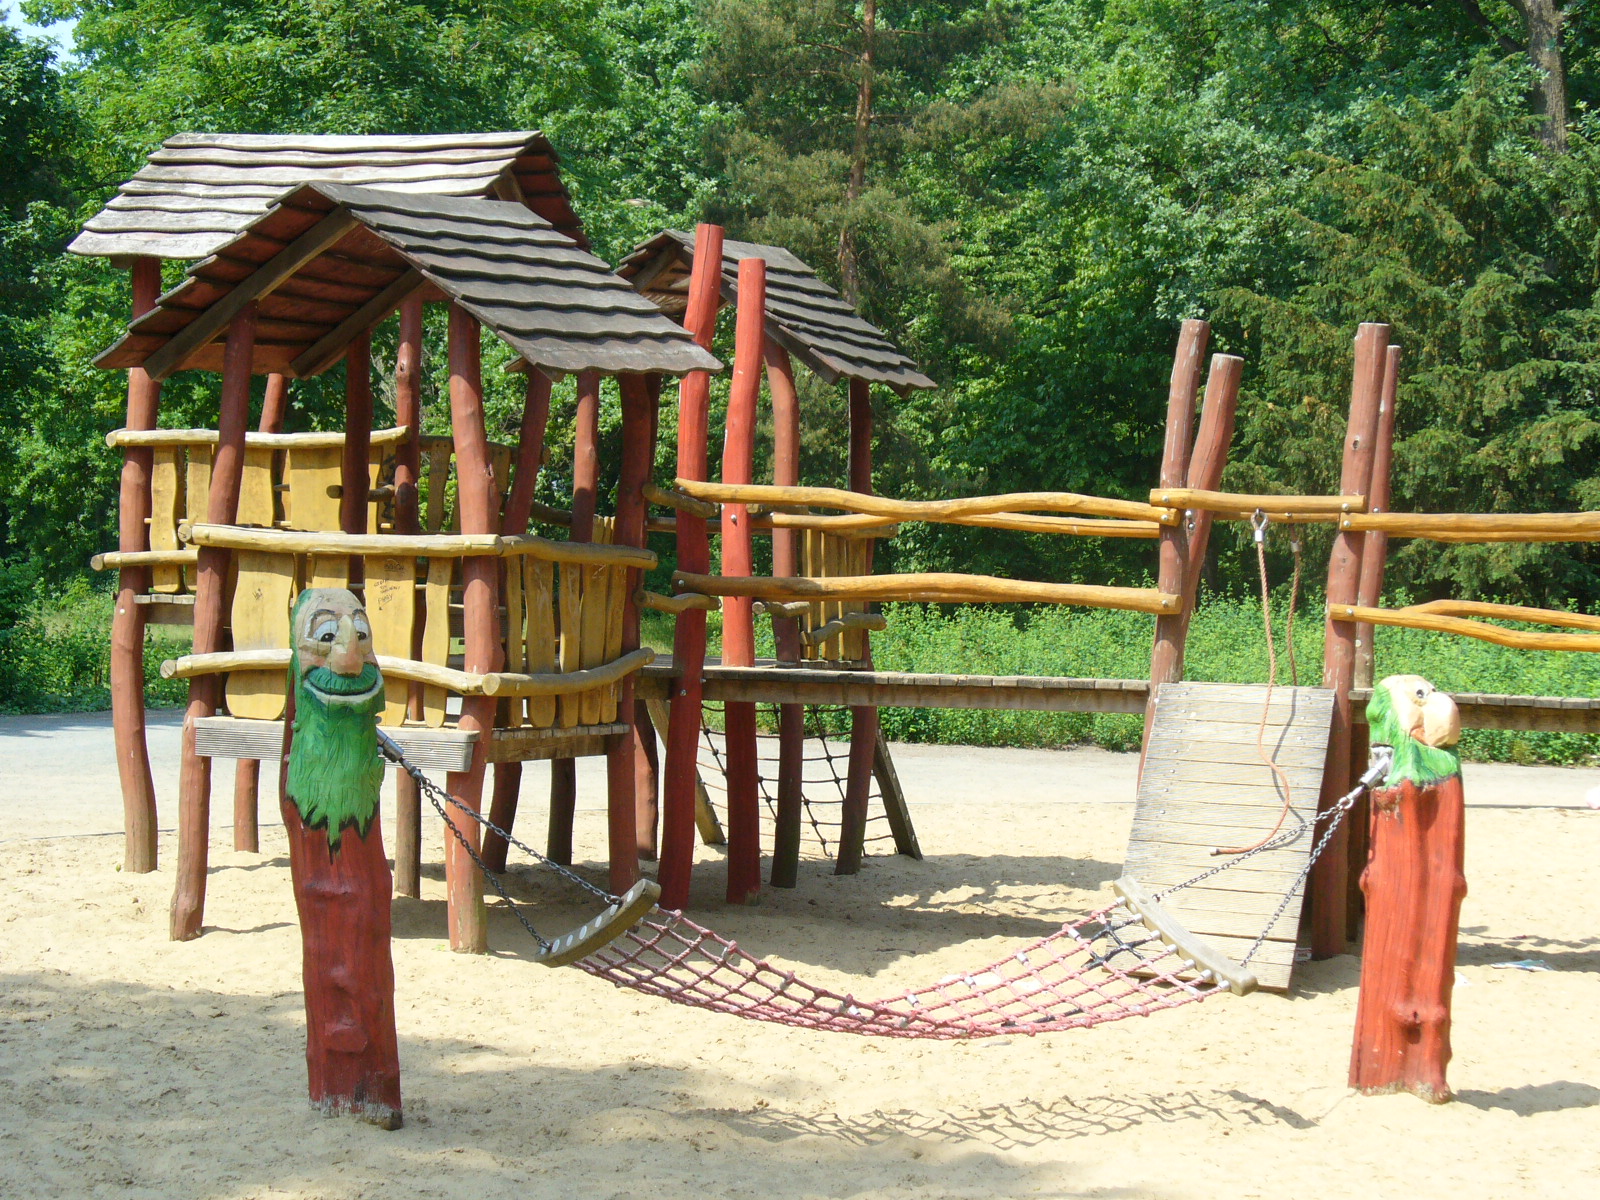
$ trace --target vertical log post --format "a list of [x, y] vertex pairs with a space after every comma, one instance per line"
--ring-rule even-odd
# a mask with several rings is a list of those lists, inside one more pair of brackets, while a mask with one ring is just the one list
[[[592, 542], [599, 482], [599, 431], [600, 375], [588, 370], [577, 375], [574, 445], [571, 541]], [[571, 757], [552, 759], [546, 854], [555, 862], [570, 866], [572, 859], [572, 841], [576, 802], [576, 760]]]
[[[637, 698], [635, 681], [630, 677], [627, 687], [635, 693], [631, 716], [635, 776], [634, 793], [636, 847], [638, 860], [653, 862], [659, 859], [660, 767], [656, 732], [647, 701]], [[657, 373], [644, 378], [644, 387], [647, 393], [648, 436], [649, 456], [643, 464], [642, 484], [653, 480], [658, 442], [662, 377]], [[632, 608], [635, 633], [632, 649], [638, 647], [639, 614], [632, 598], [643, 585], [643, 572], [631, 576], [638, 584], [627, 591], [627, 605]], [[639, 524], [640, 546], [647, 543], [648, 507], [641, 495]], [[619, 709], [618, 721], [627, 721], [627, 709]]]
[[[693, 860], [706, 641], [706, 619], [704, 611], [691, 609], [676, 616], [674, 636], [674, 675], [666, 738], [661, 849], [658, 877], [662, 890], [660, 906], [671, 911], [687, 906]], [[684, 327], [702, 348], [710, 350], [721, 300], [720, 291], [723, 256], [723, 229], [712, 224], [698, 225]], [[709, 372], [695, 371], [680, 381], [676, 471], [679, 478], [700, 482], [708, 480], [708, 439]], [[679, 511], [676, 524], [679, 569], [704, 574], [710, 567], [709, 541], [705, 519]]]
[[1453, 701], [1418, 676], [1395, 676], [1376, 686], [1367, 710], [1374, 742], [1393, 746], [1395, 758], [1386, 781], [1371, 796], [1371, 857], [1360, 882], [1367, 900], [1367, 926], [1349, 1084], [1367, 1095], [1407, 1091], [1429, 1102], [1442, 1103], [1452, 1098], [1445, 1072], [1451, 1054], [1450, 1029], [1460, 910], [1466, 891], [1464, 872], [1464, 800], [1458, 756], [1459, 718]]
[[[735, 357], [726, 423], [722, 469], [723, 483], [746, 484], [753, 482], [755, 423], [761, 380], [765, 322], [765, 259], [746, 258], [739, 261]], [[725, 703], [725, 729], [729, 850], [726, 899], [733, 904], [755, 903], [760, 891], [760, 804], [755, 703], [729, 701]], [[753, 546], [747, 505], [723, 505], [721, 527], [722, 575], [747, 576], [753, 572]], [[723, 599], [723, 664], [738, 667], [754, 666], [753, 601], [741, 596]]]
[[[421, 374], [424, 312], [422, 295], [415, 293], [401, 303], [395, 373], [395, 420], [409, 431], [396, 450], [394, 518], [395, 531], [402, 535], [422, 532], [418, 484], [421, 476]], [[407, 773], [397, 768], [394, 858], [394, 894], [415, 898], [420, 896], [421, 800], [419, 787]], [[422, 719], [422, 684], [410, 685], [407, 716], [416, 720]], [[410, 657], [420, 661], [423, 618], [420, 612], [415, 617]]]
[[[1209, 333], [1208, 322], [1191, 318], [1182, 323], [1170, 379], [1163, 452], [1159, 475], [1159, 487], [1185, 487], [1192, 454], [1196, 406]], [[1147, 702], [1144, 739], [1147, 743], [1160, 685], [1182, 679], [1187, 626], [1183, 612], [1157, 617], [1150, 672], [1151, 689]], [[1176, 526], [1162, 526], [1158, 552], [1158, 588], [1166, 593], [1183, 595], [1189, 551], [1188, 516]], [[1185, 596], [1187, 609], [1194, 598]]]
[[[779, 743], [776, 827], [770, 880], [773, 887], [793, 888], [797, 883], [803, 813], [804, 705], [787, 703], [779, 705]], [[773, 484], [780, 486], [797, 486], [800, 481], [800, 417], [792, 363], [787, 351], [769, 338], [764, 343], [764, 355], [773, 413], [774, 443]], [[774, 529], [772, 533], [773, 575], [779, 578], [800, 575], [799, 529]], [[798, 664], [801, 657], [800, 631], [797, 619], [773, 616], [776, 657], [780, 663]]]
[[[157, 869], [156, 804], [146, 738], [144, 692], [145, 610], [137, 601], [149, 590], [150, 572], [148, 567], [122, 567], [119, 572], [118, 590], [111, 631], [110, 674], [114, 737], [124, 811], [125, 836], [124, 871], [143, 874]], [[148, 519], [151, 511], [152, 447], [126, 447], [119, 492], [119, 551], [138, 552], [149, 549]], [[129, 369], [126, 427], [132, 430], [154, 429], [157, 423], [161, 385], [142, 368]], [[132, 317], [137, 318], [153, 307], [160, 290], [160, 260], [152, 257], [135, 258], [131, 269]]]
[[[836, 857], [835, 873], [842, 876], [858, 873], [864, 852], [865, 829], [879, 734], [879, 716], [876, 706], [853, 706], [851, 710], [851, 738], [847, 766], [846, 791], [841, 813], [840, 841]], [[872, 453], [873, 419], [869, 384], [865, 380], [849, 378], [849, 428], [848, 481], [850, 490], [862, 493], [872, 493]], [[871, 662], [870, 635], [862, 630], [864, 654], [869, 666]], [[866, 569], [870, 574], [874, 542], [869, 539], [866, 544]]]
[[[647, 377], [635, 373], [617, 376], [621, 399], [623, 441], [613, 539], [615, 545], [645, 546], [647, 505], [642, 490], [649, 481], [654, 459], [655, 395]], [[635, 725], [630, 722], [630, 732], [615, 736], [607, 750], [608, 822], [611, 892], [620, 895], [639, 880], [636, 790], [642, 749]], [[634, 568], [626, 574], [621, 650], [626, 653], [638, 648], [640, 635], [639, 610], [633, 598], [642, 581], [642, 572]], [[635, 709], [635, 678], [630, 675], [618, 686], [618, 720], [627, 721]]]
[[[467, 534], [493, 534], [497, 527], [497, 489], [485, 430], [481, 373], [481, 329], [476, 319], [453, 302], [449, 307], [449, 391], [456, 458], [461, 531]], [[480, 849], [480, 827], [467, 816], [451, 810], [444, 840], [450, 948], [457, 952], [484, 953], [488, 947], [482, 877], [467, 848]], [[493, 672], [499, 668], [498, 563], [493, 556], [469, 556], [463, 560], [464, 669], [473, 673]], [[468, 770], [447, 775], [448, 792], [467, 807], [480, 812], [488, 739], [492, 732], [496, 705], [493, 696], [464, 697], [458, 729], [479, 732]]]
[[[345, 354], [345, 433], [341, 459], [340, 528], [346, 534], [365, 534], [368, 528], [371, 436], [374, 409], [371, 379], [371, 331], [363, 331], [350, 342]], [[365, 557], [351, 554], [348, 559], [347, 578], [352, 588], [361, 588], [364, 583]]]
[[[236, 761], [233, 810], [234, 850], [252, 853], [259, 853], [259, 783], [261, 763], [258, 759], [242, 758]], [[287, 408], [288, 378], [280, 373], [271, 373], [267, 378], [259, 429], [267, 433], [281, 432]]]
[[[1391, 500], [1391, 481], [1399, 370], [1403, 356], [1400, 346], [1388, 346], [1367, 509], [1368, 513], [1388, 512]], [[1358, 867], [1367, 861], [1369, 849], [1369, 797], [1359, 799], [1347, 818], [1351, 869], [1348, 892], [1347, 928], [1359, 935], [1363, 906]], [[1376, 530], [1364, 534], [1357, 603], [1372, 608], [1380, 604], [1387, 553], [1388, 533]], [[1357, 623], [1353, 684], [1356, 689], [1372, 688], [1375, 677], [1375, 631], [1372, 623]], [[1356, 778], [1364, 771], [1370, 746], [1369, 726], [1362, 724], [1352, 726], [1351, 775]]]
[[281, 807], [289, 842], [291, 870], [302, 936], [309, 1095], [313, 1105], [325, 1113], [348, 1113], [387, 1129], [400, 1128], [402, 1116], [391, 950], [390, 876], [378, 813], [384, 767], [377, 748], [376, 720], [385, 697], [365, 613], [353, 593], [343, 589], [307, 589], [298, 599], [292, 618], [291, 698], [286, 723]]
[[[209, 675], [192, 679], [182, 735], [179, 787], [179, 862], [168, 922], [171, 940], [189, 940], [201, 934], [204, 913], [210, 814], [211, 760], [197, 755], [196, 721], [214, 715], [221, 690], [221, 676]], [[236, 520], [242, 482], [246, 431], [248, 424], [258, 305], [252, 300], [230, 322], [225, 346], [219, 420], [219, 439], [213, 464], [207, 507], [207, 523], [227, 525]], [[193, 644], [196, 655], [221, 651], [230, 552], [216, 547], [201, 547], [198, 555]]]
[[[543, 456], [551, 393], [550, 378], [530, 364], [527, 371], [524, 402], [512, 488], [501, 521], [501, 533], [519, 536], [527, 531]], [[515, 822], [523, 774], [523, 764], [519, 762], [495, 763], [490, 818], [495, 826], [509, 834]], [[485, 864], [497, 873], [505, 870], [508, 844], [504, 836], [486, 831], [483, 854]], [[504, 570], [520, 570], [519, 565], [513, 559]]]
[[[1389, 326], [1363, 322], [1355, 338], [1352, 392], [1340, 483], [1340, 494], [1365, 494], [1370, 487], [1380, 400], [1386, 363]], [[1354, 679], [1355, 637], [1354, 624], [1326, 620], [1323, 686], [1334, 691], [1333, 716], [1319, 807], [1324, 810], [1350, 790], [1353, 716], [1350, 692]], [[1340, 825], [1315, 865], [1308, 890], [1313, 956], [1325, 958], [1345, 952], [1350, 933], [1347, 897], [1350, 875], [1348, 827]], [[1355, 604], [1361, 570], [1362, 532], [1342, 532], [1336, 537], [1330, 558], [1327, 589], [1328, 606]]]

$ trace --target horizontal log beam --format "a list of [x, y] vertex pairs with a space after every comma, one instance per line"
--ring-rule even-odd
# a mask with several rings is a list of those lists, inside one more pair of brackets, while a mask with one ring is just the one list
[[1444, 599], [1406, 607], [1404, 611], [1463, 617], [1476, 617], [1517, 621], [1590, 631], [1600, 633], [1600, 616], [1524, 606], [1464, 600]]
[[[1026, 532], [1068, 535], [1156, 539], [1162, 526], [1157, 522], [1099, 518], [1073, 518], [1003, 512], [990, 514], [944, 517], [938, 523]], [[775, 512], [752, 521], [752, 529], [761, 527], [810, 529], [856, 536], [892, 537], [897, 530], [897, 520], [866, 515], [831, 516]]]
[[652, 569], [658, 560], [653, 552], [635, 547], [557, 541], [530, 535], [462, 534], [347, 534], [329, 531], [270, 530], [262, 528], [181, 522], [178, 536], [192, 545], [285, 554], [359, 555], [436, 557], [529, 556], [552, 562]]
[[98, 571], [143, 566], [179, 566], [196, 564], [199, 550], [192, 548], [173, 550], [129, 551], [106, 552], [93, 555], [90, 561], [91, 569]]
[[672, 596], [667, 596], [641, 589], [635, 593], [635, 602], [641, 608], [665, 613], [676, 614], [691, 610], [714, 611], [720, 608], [720, 602], [717, 598], [695, 593], [683, 593]]
[[1419, 629], [1465, 636], [1511, 648], [1550, 651], [1600, 652], [1600, 634], [1569, 634], [1510, 629], [1481, 621], [1408, 609], [1395, 610], [1355, 605], [1328, 605], [1327, 610], [1330, 619], [1343, 622], [1366, 622], [1378, 625]]
[[1176, 524], [1180, 517], [1176, 510], [1160, 508], [1140, 502], [1056, 492], [1022, 493], [932, 501], [906, 501], [841, 489], [747, 484], [721, 484], [677, 479], [677, 489], [695, 498], [723, 504], [730, 503], [821, 507], [898, 520], [942, 522], [954, 517], [1041, 512]]
[[677, 572], [674, 576], [674, 589], [711, 595], [749, 597], [765, 601], [820, 601], [837, 600], [951, 603], [1048, 603], [1128, 610], [1156, 614], [1179, 611], [1182, 598], [1149, 589], [1032, 582], [981, 575], [931, 573], [813, 578], [802, 577], [718, 576]]
[[887, 618], [879, 613], [845, 613], [824, 623], [813, 630], [801, 630], [801, 643], [808, 646], [819, 646], [849, 629], [861, 629], [877, 632], [885, 631], [888, 626]]
[[1533, 514], [1413, 514], [1391, 513], [1349, 515], [1340, 520], [1340, 529], [1356, 531], [1383, 531], [1394, 537], [1418, 537], [1433, 540], [1463, 542], [1531, 542], [1600, 541], [1600, 512]]
[[720, 510], [718, 505], [695, 499], [676, 489], [668, 489], [652, 483], [643, 486], [642, 492], [646, 500], [653, 504], [678, 510], [703, 519], [714, 519], [718, 517]]
[[575, 672], [533, 674], [495, 673], [484, 676], [484, 694], [500, 697], [536, 697], [566, 695], [591, 690], [617, 682], [654, 661], [655, 650], [642, 646], [607, 664]]
[[1157, 488], [1150, 491], [1150, 504], [1180, 509], [1207, 511], [1220, 514], [1253, 514], [1258, 511], [1282, 519], [1292, 515], [1301, 518], [1366, 512], [1367, 500], [1362, 495], [1336, 496], [1244, 494], [1185, 488]]
[[[242, 670], [287, 670], [292, 652], [284, 648], [246, 651], [231, 651], [182, 656], [164, 661], [160, 668], [162, 677], [168, 679], [183, 679]], [[487, 676], [465, 672], [434, 664], [379, 655], [377, 660], [380, 671], [387, 677], [441, 687], [461, 695], [484, 695]]]
[[[105, 439], [108, 447], [204, 446], [219, 444], [219, 434], [216, 430], [193, 428], [194, 429], [113, 430]], [[342, 431], [289, 433], [273, 433], [248, 431], [244, 437], [248, 448], [281, 449], [327, 449], [342, 448], [347, 437]], [[371, 445], [391, 445], [403, 441], [409, 432], [407, 425], [372, 431]]]

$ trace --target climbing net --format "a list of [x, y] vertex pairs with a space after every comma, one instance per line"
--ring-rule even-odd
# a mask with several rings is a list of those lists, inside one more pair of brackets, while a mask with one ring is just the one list
[[[801, 786], [805, 833], [823, 857], [831, 857], [837, 852], [847, 785], [849, 744], [836, 741], [830, 730], [848, 727], [849, 709], [842, 706], [809, 705], [805, 707]], [[708, 798], [721, 817], [726, 815], [726, 749], [720, 732], [723, 705], [705, 701], [700, 750], [700, 776]], [[776, 733], [779, 707], [776, 703], [758, 705], [757, 761], [759, 786], [770, 830], [777, 822], [779, 743]], [[893, 845], [893, 836], [884, 807], [882, 790], [875, 773], [868, 797], [868, 815], [864, 840], [865, 852], [870, 855], [877, 847]]]

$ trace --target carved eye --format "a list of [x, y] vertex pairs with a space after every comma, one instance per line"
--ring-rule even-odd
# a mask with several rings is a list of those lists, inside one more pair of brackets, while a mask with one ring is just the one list
[[326, 619], [319, 622], [313, 627], [312, 636], [314, 640], [324, 644], [331, 645], [336, 639], [338, 627], [336, 620]]
[[359, 639], [363, 641], [370, 640], [371, 636], [371, 627], [364, 614], [358, 613], [353, 620], [355, 631]]
[[1416, 698], [1420, 701], [1426, 700], [1428, 693], [1428, 689], [1420, 687], [1415, 691]]

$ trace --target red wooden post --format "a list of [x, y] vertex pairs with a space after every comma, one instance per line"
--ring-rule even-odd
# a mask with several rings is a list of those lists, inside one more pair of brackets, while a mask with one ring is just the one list
[[[851, 743], [847, 767], [846, 792], [841, 814], [840, 842], [836, 858], [836, 874], [853, 874], [858, 871], [864, 852], [864, 838], [879, 730], [878, 710], [872, 706], [857, 706], [851, 708]], [[852, 378], [849, 382], [849, 452], [848, 469], [850, 490], [863, 493], [872, 493], [872, 454], [873, 418], [868, 381]], [[862, 641], [868, 664], [871, 660], [870, 635], [863, 631]], [[871, 571], [873, 542], [867, 542], [866, 569]]]
[[[1238, 394], [1242, 378], [1243, 358], [1217, 353], [1211, 360], [1195, 443], [1185, 486], [1196, 489], [1215, 490], [1220, 484], [1234, 430]], [[1187, 559], [1184, 578], [1183, 637], [1187, 633], [1203, 569], [1213, 518], [1209, 512], [1196, 512], [1189, 523]]]
[[[449, 390], [457, 468], [459, 509], [463, 534], [491, 534], [498, 527], [498, 495], [485, 431], [481, 374], [481, 330], [476, 318], [452, 302], [449, 308]], [[483, 954], [488, 948], [482, 877], [466, 846], [476, 851], [481, 843], [479, 825], [452, 809], [447, 820], [461, 838], [446, 830], [445, 857], [451, 950]], [[491, 556], [471, 556], [463, 559], [464, 670], [484, 674], [498, 669], [501, 645], [498, 612], [498, 561]], [[487, 738], [493, 728], [496, 702], [492, 696], [464, 697], [458, 728], [480, 731], [468, 770], [447, 775], [448, 792], [473, 811], [480, 811], [486, 762]]]
[[[409, 430], [404, 440], [396, 447], [394, 521], [397, 534], [414, 534], [422, 531], [418, 489], [421, 472], [421, 377], [424, 308], [421, 293], [414, 293], [401, 304], [395, 372], [395, 421]], [[419, 786], [402, 770], [397, 770], [394, 851], [394, 894], [416, 898], [420, 896], [421, 802]], [[414, 719], [422, 718], [422, 685], [411, 685], [407, 714]], [[422, 621], [414, 620], [411, 657], [421, 659]]]
[[[364, 331], [352, 339], [346, 351], [345, 435], [341, 463], [341, 490], [340, 515], [341, 529], [348, 534], [365, 534], [368, 530], [370, 474], [369, 467], [373, 409], [371, 378], [371, 340], [369, 331]], [[363, 561], [359, 556], [351, 556], [351, 579], [357, 585]]]
[[[765, 336], [765, 260], [747, 257], [739, 262], [735, 357], [726, 423], [722, 473], [725, 484], [752, 483], [755, 423], [762, 373], [762, 355]], [[755, 703], [730, 701], [725, 704], [725, 728], [729, 853], [726, 897], [729, 903], [754, 903], [760, 891], [760, 804]], [[730, 666], [753, 666], [755, 661], [752, 600], [740, 596], [723, 598], [723, 664]], [[753, 548], [747, 505], [723, 505], [721, 527], [722, 575], [747, 576], [753, 572]]]
[[[1370, 486], [1379, 406], [1386, 363], [1389, 326], [1363, 322], [1356, 337], [1351, 401], [1340, 483], [1340, 494], [1365, 494]], [[1335, 692], [1332, 723], [1319, 807], [1325, 809], [1349, 791], [1353, 780], [1350, 761], [1353, 715], [1349, 693], [1354, 681], [1355, 645], [1354, 624], [1326, 620], [1323, 686]], [[1347, 895], [1350, 873], [1349, 843], [1347, 829], [1340, 826], [1315, 865], [1308, 890], [1313, 955], [1322, 958], [1344, 953], [1350, 934]], [[1329, 606], [1355, 604], [1361, 568], [1362, 533], [1342, 531], [1335, 540], [1329, 563], [1327, 602]]]
[[[662, 890], [660, 905], [669, 911], [687, 906], [694, 849], [696, 791], [701, 730], [706, 629], [705, 613], [690, 609], [676, 617], [674, 640], [674, 680], [669, 715], [663, 783], [661, 856], [658, 877]], [[720, 303], [723, 229], [703, 223], [698, 227], [684, 326], [702, 348], [710, 350]], [[687, 480], [704, 482], [708, 475], [707, 428], [709, 397], [709, 372], [691, 372], [680, 382], [677, 475]], [[679, 569], [699, 573], [709, 572], [710, 554], [705, 520], [683, 511], [676, 518]]]
[[[149, 589], [150, 573], [147, 567], [124, 567], [119, 570], [118, 590], [111, 631], [110, 678], [115, 746], [124, 808], [125, 837], [124, 871], [145, 874], [157, 866], [156, 804], [145, 731], [144, 680], [145, 609], [137, 602]], [[119, 494], [119, 551], [138, 552], [149, 549], [147, 521], [150, 514], [153, 450], [149, 447], [126, 447]], [[161, 384], [140, 367], [129, 370], [126, 426], [131, 430], [153, 429], [157, 422]], [[135, 258], [130, 271], [133, 297], [132, 314], [135, 319], [153, 307], [160, 289], [160, 259], [149, 257]]]
[[[551, 392], [550, 378], [530, 364], [525, 383], [525, 395], [513, 484], [501, 522], [501, 533], [519, 536], [527, 531], [543, 455]], [[490, 820], [498, 828], [510, 834], [516, 816], [524, 765], [519, 762], [495, 763]], [[485, 832], [483, 859], [492, 871], [503, 872], [509, 846], [504, 837], [492, 832]], [[507, 569], [519, 569], [514, 561]]]
[[[592, 370], [578, 373], [576, 381], [576, 406], [574, 440], [572, 519], [569, 536], [574, 542], [592, 542], [599, 482], [599, 431], [600, 375]], [[546, 855], [557, 862], [568, 866], [572, 860], [572, 832], [576, 803], [576, 761], [571, 758], [552, 759]]]
[[[1387, 351], [1383, 389], [1380, 404], [1371, 484], [1368, 497], [1368, 513], [1389, 511], [1399, 368], [1402, 360], [1401, 348], [1391, 344]], [[1363, 606], [1376, 606], [1380, 603], [1386, 559], [1388, 536], [1385, 531], [1369, 531], [1364, 534], [1357, 602]], [[1353, 684], [1356, 689], [1371, 688], [1375, 677], [1375, 631], [1371, 623], [1357, 623]], [[1366, 862], [1369, 851], [1369, 798], [1361, 797], [1347, 818], [1350, 860], [1353, 866]], [[1358, 777], [1366, 767], [1370, 742], [1368, 725], [1353, 724], [1350, 767], [1352, 777]], [[1364, 905], [1359, 876], [1352, 868], [1347, 895], [1347, 930], [1359, 932]]]
[[[797, 883], [803, 813], [804, 705], [783, 703], [779, 707], [778, 793], [771, 880], [773, 887], [794, 887]], [[792, 364], [788, 351], [769, 338], [764, 342], [764, 356], [773, 414], [774, 444], [773, 484], [780, 486], [797, 486], [800, 481], [800, 416]], [[799, 530], [775, 528], [772, 532], [773, 576], [782, 577], [799, 575]], [[802, 654], [797, 620], [774, 616], [773, 623], [776, 657], [780, 663], [798, 663]]]
[[[1191, 318], [1182, 323], [1170, 379], [1163, 454], [1159, 475], [1159, 487], [1184, 487], [1191, 460], [1197, 399], [1209, 333], [1208, 322]], [[1187, 625], [1184, 613], [1158, 615], [1151, 657], [1151, 688], [1146, 710], [1145, 741], [1151, 728], [1159, 685], [1182, 679]], [[1184, 594], [1189, 547], [1187, 519], [1174, 526], [1162, 526], [1158, 552], [1158, 588], [1168, 594]], [[1194, 598], [1186, 597], [1186, 609]]]
[[1379, 683], [1368, 711], [1375, 741], [1393, 745], [1396, 757], [1385, 786], [1372, 792], [1371, 857], [1360, 882], [1367, 899], [1367, 926], [1349, 1084], [1367, 1095], [1407, 1091], [1436, 1104], [1452, 1098], [1445, 1072], [1451, 1054], [1450, 1031], [1460, 907], [1467, 890], [1464, 874], [1464, 800], [1458, 759], [1452, 750], [1460, 731], [1454, 702], [1417, 676], [1396, 676]]
[[[220, 693], [220, 676], [210, 675], [192, 678], [182, 737], [179, 788], [179, 863], [168, 923], [172, 940], [189, 940], [200, 934], [203, 922], [209, 837], [211, 760], [197, 755], [196, 720], [214, 715]], [[232, 524], [237, 517], [249, 414], [257, 309], [253, 300], [230, 321], [224, 354], [218, 442], [208, 494], [207, 521], [213, 524]], [[221, 649], [229, 559], [228, 550], [203, 546], [198, 555], [193, 644], [195, 654], [215, 653]]]
[[[649, 481], [654, 458], [654, 422], [652, 410], [656, 400], [648, 380], [640, 374], [618, 375], [622, 409], [623, 440], [613, 544], [644, 547], [647, 505], [642, 490]], [[610, 890], [620, 895], [639, 879], [636, 795], [639, 756], [643, 753], [635, 725], [628, 732], [613, 739], [607, 753]], [[639, 611], [632, 597], [640, 585], [643, 573], [635, 569], [627, 573], [621, 649], [625, 654], [639, 647]], [[635, 707], [634, 678], [629, 675], [619, 687], [618, 720], [629, 722]]]
[[[659, 858], [660, 782], [657, 734], [646, 701], [635, 699], [632, 710], [630, 736], [633, 740], [635, 829], [638, 860], [654, 862]], [[642, 481], [647, 482], [653, 478], [658, 440], [662, 378], [658, 373], [646, 377], [649, 459], [644, 463]], [[640, 544], [644, 545], [647, 539], [648, 507], [641, 496], [639, 522]], [[627, 603], [633, 605], [633, 595], [643, 583], [643, 573], [631, 576], [638, 586], [629, 588]], [[637, 632], [639, 615], [635, 606], [633, 620]], [[629, 721], [628, 716], [619, 711], [618, 721]], [[639, 645], [637, 635], [633, 647]]]
[[[259, 853], [259, 796], [260, 760], [242, 758], [237, 760], [234, 791], [234, 850], [252, 853]], [[267, 379], [259, 428], [262, 432], [273, 433], [281, 432], [287, 407], [288, 381], [285, 375], [272, 372]]]

